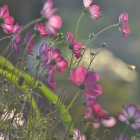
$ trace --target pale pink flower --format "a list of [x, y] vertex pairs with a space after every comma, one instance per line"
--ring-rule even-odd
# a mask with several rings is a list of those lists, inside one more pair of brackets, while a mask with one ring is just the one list
[[26, 35], [24, 40], [27, 46], [27, 51], [26, 49], [27, 54], [32, 55], [33, 55], [33, 48], [35, 44], [35, 42], [32, 38], [32, 33], [30, 32], [29, 31]]
[[86, 140], [86, 136], [85, 135], [81, 135], [80, 131], [77, 129], [75, 129], [73, 135], [73, 140]]
[[67, 40], [69, 44], [69, 48], [71, 49], [73, 53], [76, 58], [80, 58], [81, 57], [81, 53], [80, 52], [82, 48], [82, 44], [81, 43], [76, 41], [76, 39], [71, 32], [67, 32]]
[[13, 26], [14, 22], [14, 18], [10, 16], [9, 15], [9, 10], [6, 4], [5, 6], [1, 7], [0, 10], [0, 25], [1, 25], [3, 29], [6, 34], [12, 34], [13, 32], [14, 24]]
[[83, 4], [85, 8], [89, 8], [93, 1], [94, 0], [83, 0]]
[[100, 16], [101, 16], [100, 7], [96, 5], [92, 5], [92, 7], [91, 5], [89, 9], [90, 13], [90, 17], [96, 21], [96, 19], [97, 21]]
[[94, 0], [83, 0], [83, 4], [85, 8], [89, 10], [90, 17], [96, 21], [97, 20], [99, 20], [97, 19], [101, 16], [100, 7], [97, 5], [92, 5], [93, 1]]
[[136, 129], [140, 129], [140, 110], [137, 109], [135, 104], [129, 104], [126, 108], [124, 107], [122, 108], [122, 112], [119, 112], [118, 115], [119, 120], [126, 123], [128, 125], [132, 127], [132, 128], [138, 130]]
[[99, 75], [97, 73], [93, 72], [87, 72], [86, 68], [85, 68], [81, 66], [80, 66], [76, 69], [78, 70], [74, 70], [74, 68], [71, 72], [71, 74], [70, 78], [73, 83], [74, 84], [78, 86], [82, 89], [84, 89], [85, 93], [85, 96], [89, 98], [95, 99], [96, 97], [102, 93], [102, 89], [100, 85], [96, 84], [97, 81], [99, 81]]
[[44, 24], [42, 23], [37, 23], [36, 25], [35, 23], [34, 29], [37, 33], [43, 36], [48, 36], [48, 32], [47, 32]]
[[125, 36], [123, 37], [127, 38], [127, 34], [131, 33], [130, 32], [130, 30], [128, 22], [128, 14], [125, 12], [124, 12], [120, 14], [119, 19], [119, 26], [120, 26], [119, 28], [120, 32]]
[[47, 44], [43, 43], [40, 47], [39, 51], [41, 58], [43, 66], [47, 71], [48, 73], [48, 79], [47, 84], [53, 88], [55, 88], [56, 84], [53, 79], [54, 73], [55, 75], [56, 70], [61, 73], [64, 73], [66, 70], [66, 68], [68, 65], [67, 61], [61, 56], [61, 54], [60, 50], [56, 48], [55, 50], [52, 46], [50, 49], [49, 49]]
[[47, 31], [49, 35], [56, 35], [56, 30], [61, 28], [62, 24], [62, 21], [60, 16], [56, 15], [56, 11], [58, 11], [54, 8], [53, 7], [53, 2], [50, 0], [46, 0], [45, 4], [44, 5], [42, 10], [41, 11], [41, 15], [47, 20], [44, 22], [46, 29], [46, 33]]
[[20, 34], [21, 27], [17, 24], [16, 24], [13, 29], [13, 37], [12, 48], [16, 54], [17, 53], [19, 52], [19, 47], [22, 42], [22, 36]]

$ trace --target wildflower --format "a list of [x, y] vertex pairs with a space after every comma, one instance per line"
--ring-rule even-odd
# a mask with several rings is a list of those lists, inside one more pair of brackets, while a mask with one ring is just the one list
[[35, 23], [34, 29], [37, 33], [43, 36], [48, 36], [48, 32], [47, 32], [44, 24], [42, 23], [37, 23], [36, 25]]
[[80, 131], [77, 129], [75, 129], [74, 132], [73, 136], [73, 140], [86, 140], [86, 136], [85, 135], [81, 135]]
[[46, 0], [46, 1], [41, 11], [41, 14], [42, 16], [45, 20], [44, 24], [45, 24], [46, 29], [46, 33], [47, 31], [49, 35], [53, 35], [55, 36], [56, 34], [56, 30], [61, 28], [62, 24], [62, 21], [60, 16], [56, 15], [56, 11], [58, 11], [54, 8], [53, 7], [53, 2], [50, 0]]
[[25, 40], [27, 47], [27, 51], [26, 49], [27, 54], [32, 55], [33, 55], [33, 50], [32, 50], [35, 44], [34, 40], [31, 38], [33, 37], [31, 32], [28, 32], [25, 37], [24, 42]]
[[135, 104], [129, 104], [126, 108], [124, 107], [122, 108], [122, 112], [119, 112], [118, 115], [119, 120], [124, 122], [128, 125], [132, 127], [132, 128], [138, 130], [136, 129], [140, 129], [140, 110], [137, 109]]
[[130, 32], [130, 30], [128, 22], [128, 14], [125, 12], [124, 12], [120, 14], [119, 19], [119, 26], [120, 26], [119, 28], [120, 32], [125, 36], [123, 37], [127, 38], [127, 34], [131, 33]]
[[83, 0], [83, 4], [86, 9], [89, 10], [90, 16], [90, 17], [96, 21], [97, 20], [99, 20], [97, 19], [101, 16], [100, 7], [97, 5], [91, 5], [93, 1], [94, 0]]
[[19, 52], [19, 46], [22, 42], [22, 37], [19, 33], [21, 28], [17, 23], [14, 27], [13, 32], [13, 37], [12, 48], [16, 54], [17, 53]]
[[67, 40], [69, 44], [69, 48], [71, 49], [73, 53], [76, 58], [80, 58], [81, 54], [80, 55], [80, 51], [82, 48], [82, 44], [81, 43], [76, 41], [76, 39], [71, 32], [68, 32], [67, 35]]
[[13, 22], [14, 24], [14, 18], [11, 16], [9, 16], [9, 10], [6, 4], [5, 6], [1, 7], [0, 10], [0, 25], [1, 25], [3, 29], [6, 34], [12, 34], [13, 32], [14, 27]]
[[84, 89], [85, 93], [85, 96], [89, 98], [95, 99], [96, 97], [102, 93], [102, 89], [100, 85], [96, 84], [97, 81], [99, 81], [99, 75], [97, 73], [93, 72], [87, 72], [86, 68], [85, 68], [81, 66], [80, 66], [76, 69], [78, 70], [72, 70], [71, 73], [71, 80], [73, 83], [74, 84], [78, 86], [82, 89]]
[[50, 49], [49, 49], [47, 44], [43, 43], [40, 47], [39, 51], [41, 58], [42, 63], [44, 68], [47, 70], [49, 75], [48, 78], [47, 84], [53, 88], [55, 88], [56, 84], [53, 79], [54, 73], [55, 75], [56, 70], [61, 73], [64, 73], [66, 70], [66, 68], [68, 65], [67, 61], [61, 56], [61, 54], [60, 50], [56, 48], [55, 50], [52, 46]]
[[90, 117], [94, 116], [93, 127], [95, 128], [99, 128], [99, 127], [101, 124], [105, 126], [106, 127], [113, 127], [116, 123], [116, 121], [114, 117], [108, 116], [107, 112], [106, 111], [102, 109], [100, 105], [94, 101], [89, 101], [87, 105], [87, 108], [85, 114], [87, 119], [88, 118], [92, 118]]

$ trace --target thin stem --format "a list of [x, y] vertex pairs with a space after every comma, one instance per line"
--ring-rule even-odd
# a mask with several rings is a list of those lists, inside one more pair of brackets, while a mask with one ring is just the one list
[[40, 22], [42, 20], [39, 18], [37, 19], [35, 19], [26, 24], [21, 30], [20, 33], [21, 33], [32, 25], [36, 23], [36, 22]]
[[9, 39], [13, 36], [11, 35], [9, 36], [7, 36], [0, 38], [0, 41], [2, 41], [6, 39]]
[[111, 25], [103, 29], [97, 33], [95, 34], [94, 39], [93, 37], [90, 41], [94, 40], [101, 34], [107, 30], [114, 27], [116, 27], [120, 24], [115, 24]]
[[79, 96], [80, 95], [80, 91], [78, 89], [78, 91], [70, 103], [67, 108], [67, 110], [70, 110], [73, 105]]
[[81, 20], [84, 15], [84, 13], [81, 13], [80, 17], [78, 19], [75, 31], [75, 37], [77, 37], [79, 25]]

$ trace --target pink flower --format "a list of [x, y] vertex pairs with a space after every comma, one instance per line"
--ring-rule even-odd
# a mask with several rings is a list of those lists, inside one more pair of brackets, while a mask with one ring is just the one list
[[131, 33], [130, 32], [130, 30], [128, 22], [128, 14], [125, 12], [124, 12], [120, 14], [119, 19], [119, 21], [120, 25], [119, 23], [120, 27], [119, 29], [120, 31], [124, 36], [126, 38], [127, 38], [127, 34]]
[[102, 93], [102, 89], [100, 85], [96, 84], [97, 81], [99, 81], [99, 75], [97, 73], [93, 72], [87, 72], [86, 68], [85, 68], [81, 66], [80, 66], [76, 69], [78, 70], [72, 70], [71, 73], [71, 77], [70, 77], [72, 82], [76, 85], [80, 87], [82, 90], [83, 88], [85, 92], [85, 96], [89, 98], [95, 99], [96, 97]]
[[12, 34], [13, 32], [14, 24], [13, 26], [14, 22], [14, 18], [10, 16], [9, 15], [9, 10], [6, 4], [5, 6], [1, 7], [0, 10], [0, 25], [1, 25], [3, 29], [6, 34]]
[[56, 70], [61, 73], [64, 73], [66, 70], [66, 68], [68, 65], [67, 61], [61, 56], [61, 54], [60, 50], [56, 48], [55, 50], [52, 46], [50, 49], [49, 49], [47, 44], [44, 43], [40, 46], [39, 51], [39, 55], [40, 53], [42, 63], [44, 68], [48, 71], [48, 76], [49, 74], [48, 78], [47, 83], [50, 87], [54, 88], [56, 87], [56, 83], [54, 82], [53, 77], [56, 71]]
[[96, 5], [91, 5], [93, 1], [94, 0], [83, 0], [83, 4], [85, 8], [89, 10], [90, 16], [90, 17], [96, 21], [96, 19], [97, 21], [100, 16], [101, 16], [100, 7]]
[[22, 36], [20, 34], [21, 27], [17, 24], [16, 24], [13, 29], [13, 37], [12, 48], [16, 54], [17, 53], [19, 52], [19, 47], [22, 42]]
[[80, 42], [76, 42], [76, 39], [71, 32], [68, 32], [67, 35], [67, 40], [69, 44], [69, 48], [71, 49], [73, 53], [76, 58], [80, 58], [81, 54], [80, 55], [80, 51], [82, 48], [82, 44]]
[[42, 23], [37, 23], [36, 25], [35, 23], [34, 29], [36, 32], [43, 36], [48, 36], [48, 32], [47, 32], [44, 24]]
[[33, 48], [35, 44], [35, 42], [32, 38], [32, 33], [30, 32], [28, 32], [25, 37], [24, 42], [25, 40], [27, 47], [27, 51], [26, 49], [27, 54], [32, 55], [33, 55]]
[[56, 30], [61, 28], [62, 24], [62, 21], [60, 16], [56, 15], [56, 12], [57, 10], [53, 8], [53, 2], [50, 0], [46, 0], [45, 4], [44, 5], [42, 10], [41, 11], [41, 15], [47, 20], [45, 21], [46, 33], [47, 31], [49, 35], [56, 35]]
[[100, 16], [101, 16], [100, 7], [96, 5], [92, 5], [92, 7], [91, 5], [89, 9], [90, 13], [90, 17], [96, 21], [96, 19], [97, 21]]
[[75, 129], [74, 132], [73, 136], [73, 140], [86, 140], [86, 136], [85, 135], [81, 135], [80, 131], [77, 129]]
[[138, 130], [136, 129], [140, 129], [140, 110], [137, 109], [135, 104], [130, 104], [126, 107], [128, 108], [123, 107], [122, 110], [121, 114], [119, 111], [118, 116], [119, 120], [125, 122], [126, 124], [131, 126], [132, 128]]

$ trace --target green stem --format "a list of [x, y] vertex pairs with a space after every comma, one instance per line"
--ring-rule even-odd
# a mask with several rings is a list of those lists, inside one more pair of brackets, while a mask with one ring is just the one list
[[93, 37], [90, 41], [94, 40], [95, 39], [101, 34], [107, 30], [111, 28], [119, 26], [119, 24], [115, 24], [111, 25], [103, 29], [94, 35], [94, 39]]
[[[19, 77], [20, 75], [20, 73], [22, 73], [22, 77], [24, 77], [25, 82], [30, 85], [32, 85], [30, 86], [34, 85], [34, 87], [38, 89], [45, 97], [47, 99], [52, 103], [57, 103], [56, 105], [60, 111], [60, 114], [63, 120], [66, 130], [68, 130], [70, 125], [71, 125], [71, 116], [70, 116], [68, 111], [64, 104], [62, 102], [61, 104], [61, 108], [58, 103], [57, 104], [58, 98], [56, 94], [55, 94], [41, 82], [38, 80], [37, 79], [35, 84], [34, 82], [34, 78], [29, 75], [28, 74], [23, 72], [16, 68], [14, 68], [12, 64], [8, 61], [7, 62], [5, 65], [6, 70], [10, 73], [10, 72], [13, 73], [9, 76], [13, 76], [11, 75], [13, 74]], [[4, 59], [1, 55], [0, 58], [0, 67], [2, 70], [5, 61], [5, 57]], [[73, 133], [73, 123], [70, 129], [70, 132]], [[37, 85], [41, 84], [41, 86], [40, 87]]]
[[2, 41], [6, 39], [9, 39], [13, 36], [11, 35], [9, 36], [7, 36], [0, 38], [0, 41]]
[[79, 25], [81, 20], [84, 15], [84, 13], [81, 13], [80, 17], [78, 19], [75, 31], [75, 37], [77, 37]]
[[79, 96], [80, 95], [80, 91], [78, 89], [78, 91], [70, 103], [67, 108], [67, 110], [70, 110], [73, 105]]
[[32, 25], [36, 23], [41, 21], [41, 19], [39, 18], [37, 19], [35, 19], [31, 21], [24, 26], [19, 33], [21, 33]]

